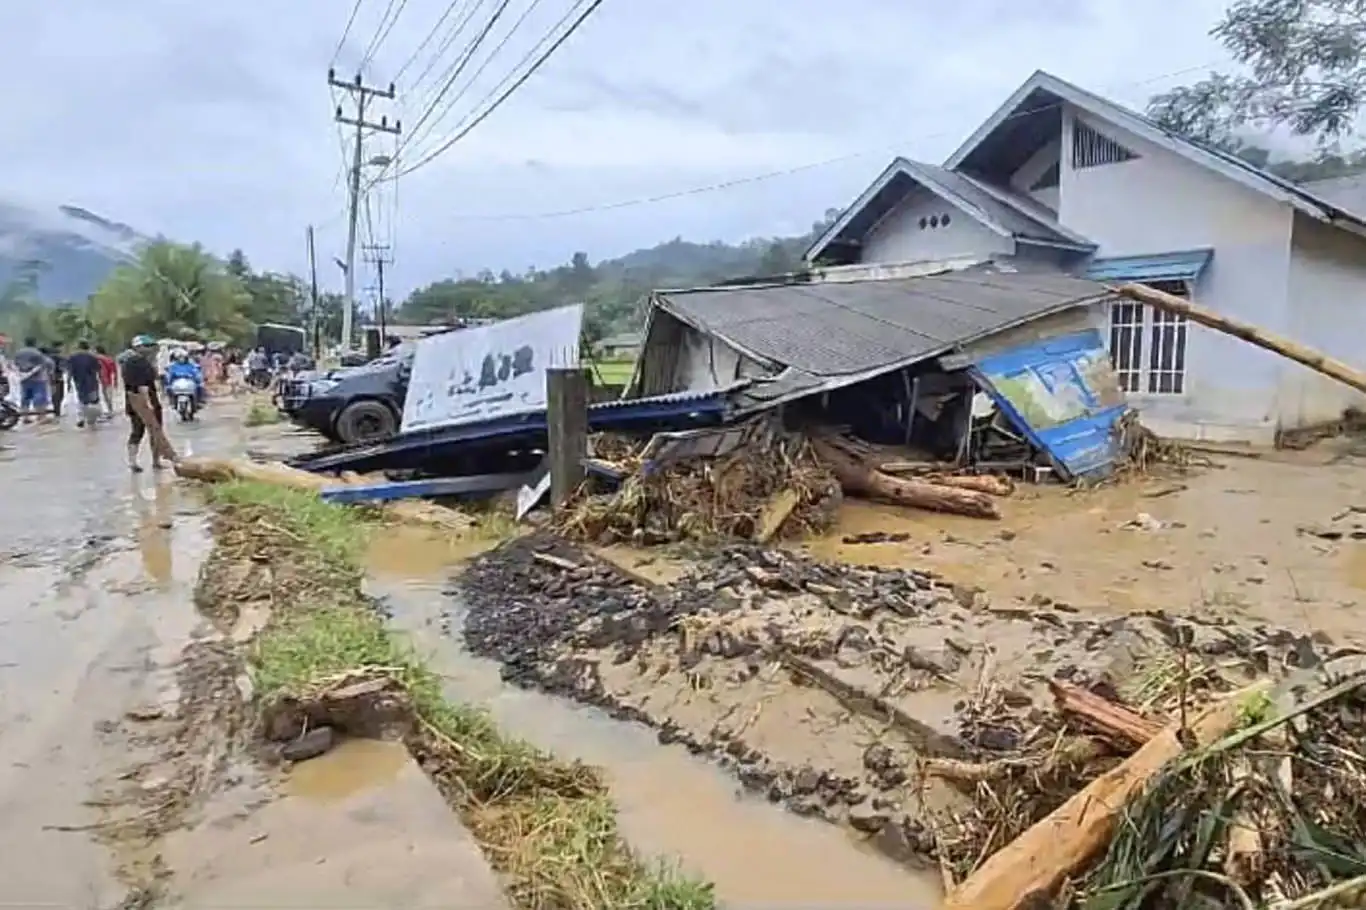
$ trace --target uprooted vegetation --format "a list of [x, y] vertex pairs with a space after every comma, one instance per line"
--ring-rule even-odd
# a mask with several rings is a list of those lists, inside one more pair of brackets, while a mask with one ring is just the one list
[[501, 877], [513, 906], [551, 910], [599, 910], [603, 908], [708, 908], [715, 906], [710, 887], [639, 859], [622, 839], [607, 788], [596, 769], [555, 759], [524, 743], [504, 737], [482, 711], [445, 700], [439, 679], [403, 640], [385, 628], [384, 619], [361, 593], [358, 564], [368, 529], [356, 516], [306, 493], [253, 483], [233, 482], [214, 487], [216, 552], [204, 575], [202, 600], [216, 603], [215, 616], [244, 614], [252, 603], [269, 601], [270, 620], [251, 645], [248, 659], [263, 736], [276, 741], [297, 742], [306, 731], [325, 725], [341, 735], [400, 736], [464, 821]]

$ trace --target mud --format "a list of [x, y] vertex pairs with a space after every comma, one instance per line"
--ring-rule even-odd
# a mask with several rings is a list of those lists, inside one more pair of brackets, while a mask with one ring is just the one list
[[1038, 597], [1029, 608], [994, 607], [979, 589], [951, 585], [930, 572], [820, 563], [793, 553], [739, 546], [723, 550], [668, 586], [655, 585], [608, 562], [544, 537], [511, 543], [475, 561], [458, 580], [457, 593], [468, 606], [463, 635], [471, 651], [500, 661], [504, 678], [601, 708], [614, 718], [649, 725], [663, 743], [677, 743], [722, 765], [750, 789], [798, 814], [847, 825], [898, 861], [919, 862], [934, 855], [932, 839], [921, 823], [927, 810], [952, 806], [956, 793], [915, 786], [912, 771], [919, 757], [981, 758], [1012, 753], [1052, 712], [1048, 681], [1062, 679], [1111, 691], [1167, 669], [1182, 649], [1195, 678], [1243, 679], [1286, 666], [1311, 666], [1349, 652], [1324, 635], [1308, 636], [1264, 624], [1240, 626], [1225, 618], [1182, 619], [1160, 611], [1117, 617], [1088, 613]]

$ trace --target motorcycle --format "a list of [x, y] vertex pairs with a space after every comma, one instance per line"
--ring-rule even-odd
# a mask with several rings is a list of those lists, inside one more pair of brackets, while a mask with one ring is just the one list
[[10, 430], [20, 422], [21, 413], [18, 407], [9, 400], [10, 384], [7, 377], [0, 373], [0, 430]]
[[187, 422], [194, 420], [198, 409], [198, 390], [197, 385], [193, 379], [181, 376], [172, 380], [169, 385], [168, 391], [174, 409], [182, 421]]

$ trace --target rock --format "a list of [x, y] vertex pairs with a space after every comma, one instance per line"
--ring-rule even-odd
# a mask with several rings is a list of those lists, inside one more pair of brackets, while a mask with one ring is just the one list
[[865, 834], [875, 834], [882, 830], [890, 821], [889, 815], [866, 804], [851, 807], [846, 816], [848, 824], [855, 830]]
[[280, 755], [283, 760], [297, 763], [321, 756], [330, 750], [335, 743], [335, 735], [332, 727], [318, 727], [282, 746], [280, 750]]
[[146, 704], [133, 707], [127, 711], [125, 716], [134, 721], [145, 722], [156, 720], [162, 718], [165, 712], [160, 706], [152, 704]]

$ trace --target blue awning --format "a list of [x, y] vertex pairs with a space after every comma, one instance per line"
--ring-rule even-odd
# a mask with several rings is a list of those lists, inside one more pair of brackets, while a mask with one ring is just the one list
[[1088, 266], [1086, 277], [1093, 280], [1110, 282], [1119, 281], [1145, 282], [1167, 280], [1196, 280], [1213, 256], [1213, 249], [1201, 249], [1167, 253], [1092, 259]]

